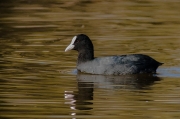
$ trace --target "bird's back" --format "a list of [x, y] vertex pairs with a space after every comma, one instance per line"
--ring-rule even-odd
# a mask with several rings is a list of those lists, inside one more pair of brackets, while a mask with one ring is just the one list
[[90, 61], [80, 64], [78, 64], [77, 69], [81, 71], [82, 72], [94, 74], [98, 74], [113, 75], [123, 75], [128, 74], [145, 73], [156, 73], [156, 70], [158, 66], [162, 64], [158, 62], [152, 58], [146, 55], [138, 54], [130, 54], [128, 55], [112, 56], [95, 58], [94, 60]]

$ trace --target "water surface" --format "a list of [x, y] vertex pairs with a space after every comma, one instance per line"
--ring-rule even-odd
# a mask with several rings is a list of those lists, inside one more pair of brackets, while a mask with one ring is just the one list
[[[72, 1], [64, 0], [39, 1], [29, 0], [28, 1], [16, 0], [16, 2], [12, 0], [1, 0], [0, 5], [0, 83], [0, 117], [6, 119], [33, 118], [64, 118], [91, 118], [107, 118], [142, 119], [146, 118], [157, 119], [176, 119], [180, 118], [180, 98], [179, 94], [180, 88], [180, 37], [179, 33], [180, 29], [180, 18], [179, 13], [180, 9], [178, 0], [148, 0], [144, 1], [134, 0], [110, 0], [93, 0], [89, 1], [85, 0], [76, 0]], [[64, 50], [74, 36], [80, 33], [87, 34], [92, 40], [94, 44], [96, 57], [102, 56], [141, 53], [148, 55], [165, 64], [157, 70], [156, 75], [143, 75], [109, 76], [81, 74], [76, 74], [76, 64], [77, 52], [73, 51], [65, 53]]]

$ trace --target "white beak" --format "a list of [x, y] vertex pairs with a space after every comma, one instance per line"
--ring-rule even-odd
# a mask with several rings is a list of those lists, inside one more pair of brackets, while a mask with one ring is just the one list
[[65, 50], [65, 52], [66, 52], [73, 49], [75, 46], [73, 45], [77, 37], [78, 36], [74, 36], [70, 44]]
[[75, 46], [71, 44], [65, 49], [65, 53], [66, 52], [73, 49], [74, 47]]

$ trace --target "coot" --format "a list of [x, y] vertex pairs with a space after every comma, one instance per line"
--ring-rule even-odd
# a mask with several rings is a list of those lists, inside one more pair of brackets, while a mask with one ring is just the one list
[[123, 55], [111, 56], [95, 58], [94, 55], [94, 50], [93, 45], [90, 39], [87, 35], [81, 34], [78, 35], [73, 37], [73, 38], [70, 44], [65, 50], [65, 52], [70, 50], [74, 50], [78, 51], [77, 68], [80, 72], [88, 73], [93, 74], [113, 75], [120, 75], [131, 74], [150, 73], [156, 73], [156, 68], [157, 70], [158, 66], [164, 64], [157, 61], [149, 56], [141, 54], [133, 54]]

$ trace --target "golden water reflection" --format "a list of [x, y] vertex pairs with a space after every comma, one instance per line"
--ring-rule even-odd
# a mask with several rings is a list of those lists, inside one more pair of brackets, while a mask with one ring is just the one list
[[[167, 118], [167, 119], [180, 117], [179, 111], [180, 67], [180, 50], [179, 46], [180, 42], [180, 18], [179, 13], [180, 9], [178, 0], [148, 0], [144, 1], [136, 0], [109, 0], [73, 0], [75, 1], [65, 0], [38, 1], [30, 0], [26, 1], [18, 0], [1, 0], [0, 5], [0, 100], [0, 118], [6, 118], [10, 119], [15, 118], [72, 118], [119, 118], [130, 119], [135, 118], [142, 119], [147, 118], [158, 119]], [[96, 75], [78, 74], [75, 70], [76, 64], [77, 52], [73, 51], [64, 53], [64, 50], [71, 40], [73, 36], [81, 33], [87, 34], [93, 40], [95, 51], [95, 56], [119, 55], [124, 54], [141, 53], [149, 55], [165, 64], [157, 69], [157, 75], [149, 76], [141, 76], [135, 75], [131, 76], [111, 77]]]

